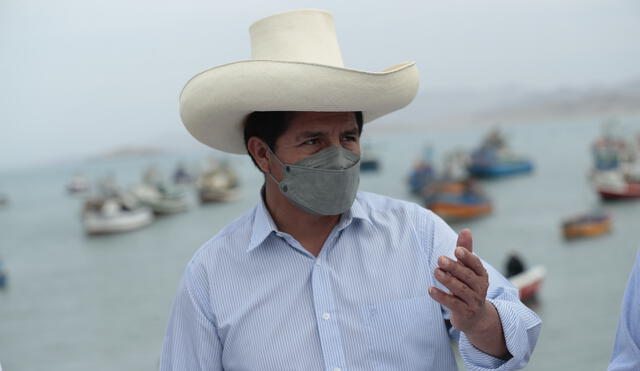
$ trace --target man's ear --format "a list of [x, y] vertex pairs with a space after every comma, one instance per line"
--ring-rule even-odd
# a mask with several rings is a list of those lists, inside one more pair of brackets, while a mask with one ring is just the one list
[[253, 136], [254, 137], [250, 137], [247, 143], [247, 148], [249, 153], [253, 158], [263, 173], [269, 173], [270, 171], [269, 161], [267, 153], [269, 152], [269, 147], [264, 141], [257, 137]]

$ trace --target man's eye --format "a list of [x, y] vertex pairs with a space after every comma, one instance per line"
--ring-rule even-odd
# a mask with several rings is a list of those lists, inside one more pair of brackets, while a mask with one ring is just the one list
[[318, 139], [316, 138], [312, 139], [310, 139], [303, 142], [303, 144], [308, 145], [313, 145], [317, 143], [318, 141]]
[[344, 139], [342, 140], [350, 141], [356, 142], [354, 141], [356, 141], [356, 137], [354, 136], [346, 136], [342, 138]]

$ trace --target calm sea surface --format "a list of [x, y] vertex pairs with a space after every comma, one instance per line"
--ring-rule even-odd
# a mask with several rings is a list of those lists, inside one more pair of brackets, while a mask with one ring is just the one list
[[[80, 220], [81, 199], [68, 196], [63, 188], [73, 174], [83, 172], [93, 177], [115, 174], [122, 185], [130, 185], [137, 181], [146, 165], [156, 164], [168, 174], [180, 159], [195, 165], [206, 157], [195, 155], [187, 156], [168, 155], [95, 161], [77, 164], [0, 173], [0, 192], [10, 196], [10, 205], [0, 209], [0, 254], [9, 275], [9, 286], [0, 292], [0, 362], [5, 371], [56, 370], [153, 370], [157, 367], [164, 331], [175, 292], [185, 265], [197, 248], [230, 221], [252, 208], [257, 201], [261, 177], [246, 157], [230, 157], [242, 180], [242, 198], [234, 203], [196, 207], [189, 212], [159, 219], [149, 227], [125, 234], [95, 238], [85, 237]], [[513, 250], [519, 251], [529, 265], [540, 264], [546, 267], [548, 274], [536, 311], [545, 322], [537, 348], [527, 370], [604, 370], [608, 363], [618, 319], [621, 299], [636, 251], [640, 246], [640, 202], [604, 204], [614, 217], [613, 233], [599, 238], [573, 242], [563, 241], [559, 225], [563, 218], [595, 207], [600, 203], [586, 179], [591, 163], [589, 144], [601, 130], [599, 117], [509, 126], [504, 128], [513, 148], [534, 158], [537, 170], [531, 175], [482, 183], [494, 201], [494, 215], [473, 222], [453, 225], [454, 229], [472, 228], [475, 252], [502, 271], [506, 254]], [[382, 162], [382, 172], [362, 175], [361, 189], [418, 202], [409, 195], [405, 182], [406, 175], [426, 143], [432, 144], [437, 155], [454, 148], [471, 148], [478, 143], [487, 128], [467, 128], [406, 133], [368, 132], [364, 133]], [[640, 118], [622, 120], [632, 132], [640, 131]]]

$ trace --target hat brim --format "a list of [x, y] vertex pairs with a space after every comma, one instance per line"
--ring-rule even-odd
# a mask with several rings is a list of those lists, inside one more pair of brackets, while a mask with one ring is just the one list
[[380, 72], [369, 72], [309, 63], [261, 60], [247, 60], [223, 65], [205, 71], [192, 78], [185, 86], [180, 97], [180, 112], [181, 118], [188, 131], [200, 142], [225, 152], [240, 154], [246, 153], [243, 124], [247, 115], [255, 111], [302, 111], [335, 112], [362, 111], [365, 123], [406, 106], [412, 101], [418, 90], [418, 71], [415, 63], [404, 63]]

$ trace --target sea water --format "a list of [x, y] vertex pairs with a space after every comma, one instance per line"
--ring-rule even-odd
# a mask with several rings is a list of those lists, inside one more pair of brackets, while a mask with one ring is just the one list
[[[171, 305], [185, 266], [197, 248], [232, 220], [251, 209], [257, 201], [262, 177], [245, 156], [226, 157], [241, 176], [241, 197], [237, 202], [197, 206], [189, 212], [157, 219], [152, 225], [137, 231], [117, 235], [97, 237], [86, 237], [81, 222], [82, 198], [67, 195], [64, 185], [79, 171], [93, 178], [115, 175], [122, 186], [138, 182], [146, 166], [156, 165], [168, 175], [180, 160], [194, 165], [206, 158], [199, 154], [169, 154], [83, 161], [0, 173], [0, 192], [9, 195], [10, 205], [0, 209], [0, 254], [8, 274], [8, 287], [0, 291], [0, 361], [5, 371], [20, 370], [156, 370]], [[640, 201], [602, 205], [587, 179], [591, 166], [590, 143], [601, 131], [601, 116], [507, 125], [503, 128], [514, 151], [533, 157], [536, 169], [532, 174], [481, 183], [494, 202], [493, 214], [475, 221], [451, 225], [455, 229], [472, 228], [475, 252], [502, 272], [507, 254], [516, 250], [528, 265], [544, 265], [548, 274], [535, 309], [544, 322], [538, 344], [527, 370], [603, 370], [608, 364], [620, 310], [620, 302], [639, 243]], [[419, 203], [409, 192], [405, 180], [416, 159], [420, 157], [425, 145], [432, 145], [437, 161], [447, 150], [475, 147], [488, 128], [469, 126], [396, 132], [391, 125], [379, 130], [365, 128], [364, 136], [381, 162], [380, 172], [361, 174], [361, 189]], [[562, 219], [603, 205], [613, 216], [613, 232], [599, 238], [570, 242], [563, 240], [560, 226]], [[640, 120], [624, 122], [632, 132], [640, 131]]]

